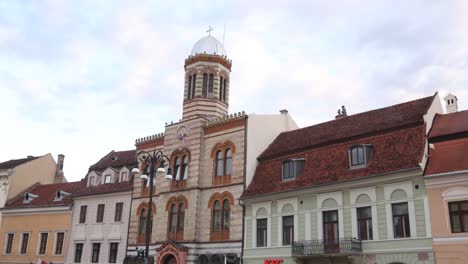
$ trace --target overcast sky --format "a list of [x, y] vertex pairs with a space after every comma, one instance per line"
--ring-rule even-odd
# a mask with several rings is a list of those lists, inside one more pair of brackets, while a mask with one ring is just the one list
[[209, 25], [214, 27], [213, 35], [224, 43], [229, 58], [233, 60], [230, 94], [230, 111], [263, 114], [277, 113], [281, 109], [286, 108], [301, 127], [333, 119], [340, 105], [347, 105], [348, 115], [434, 94], [437, 90], [443, 94], [450, 92], [458, 96], [460, 109], [468, 109], [468, 1], [394, 1], [354, 1], [350, 0], [298, 1], [249, 1], [238, 0], [223, 4], [218, 1], [101, 1], [0, 1], [0, 114], [1, 118], [0, 161], [50, 153], [56, 158], [57, 154], [65, 154], [65, 174], [70, 182], [85, 177], [88, 167], [110, 151], [132, 149], [136, 138], [163, 132], [164, 123], [181, 119], [184, 70], [183, 65], [195, 42], [204, 36]]

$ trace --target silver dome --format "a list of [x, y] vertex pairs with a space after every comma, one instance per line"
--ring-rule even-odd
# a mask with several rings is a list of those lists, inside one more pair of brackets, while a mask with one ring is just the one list
[[197, 54], [204, 54], [202, 53], [210, 54], [214, 54], [222, 56], [226, 56], [226, 52], [223, 46], [220, 41], [210, 35], [209, 35], [197, 41], [194, 46], [191, 52], [192, 57], [193, 56]]

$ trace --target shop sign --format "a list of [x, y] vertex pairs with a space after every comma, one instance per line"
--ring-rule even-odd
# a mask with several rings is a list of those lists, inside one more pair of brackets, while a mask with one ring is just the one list
[[281, 264], [283, 261], [283, 259], [265, 259], [264, 262], [264, 264]]

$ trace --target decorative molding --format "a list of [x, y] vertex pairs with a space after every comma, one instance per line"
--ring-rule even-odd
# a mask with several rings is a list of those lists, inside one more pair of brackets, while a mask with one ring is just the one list
[[454, 187], [446, 190], [441, 194], [445, 201], [445, 199], [453, 199], [464, 198], [468, 197], [468, 188], [464, 187]]
[[141, 149], [153, 147], [163, 145], [164, 143], [164, 133], [159, 133], [150, 136], [139, 138], [135, 140], [135, 146], [137, 146], [137, 149]]
[[218, 63], [220, 64], [230, 71], [232, 65], [232, 61], [225, 56], [216, 55], [208, 54], [198, 54], [194, 56], [190, 56], [185, 60], [185, 64], [184, 67], [186, 68], [191, 65], [198, 62], [209, 62]]
[[166, 207], [166, 211], [169, 211], [172, 204], [176, 204], [183, 203], [186, 210], [187, 208], [188, 210], [188, 202], [187, 198], [183, 195], [179, 195], [179, 196], [176, 197], [176, 196], [171, 197], [167, 202]]
[[227, 148], [231, 149], [233, 155], [236, 151], [236, 148], [234, 143], [233, 142], [228, 140], [223, 143], [216, 143], [211, 152], [211, 158], [216, 158], [216, 152], [220, 150], [224, 152]]
[[217, 192], [212, 195], [208, 202], [208, 208], [213, 208], [215, 200], [216, 201], [220, 201], [220, 202], [222, 206], [222, 202], [226, 199], [228, 200], [231, 206], [234, 206], [234, 199], [233, 195], [229, 192], [227, 191], [222, 192], [221, 194]]
[[[137, 211], [137, 215], [140, 215], [142, 210], [144, 209], [148, 210], [148, 202], [142, 202], [138, 207], [136, 213]], [[152, 202], [152, 213], [153, 215], [156, 214], [156, 207], [154, 202]]]
[[217, 118], [211, 121], [209, 121], [204, 130], [206, 134], [210, 134], [233, 128], [245, 126], [245, 120], [247, 116], [246, 116], [244, 111], [233, 114], [232, 114]]

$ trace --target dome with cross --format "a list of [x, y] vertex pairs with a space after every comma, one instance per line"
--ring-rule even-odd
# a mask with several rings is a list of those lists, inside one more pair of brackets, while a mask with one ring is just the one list
[[202, 38], [196, 42], [191, 52], [191, 55], [194, 56], [198, 54], [208, 54], [215, 55], [226, 56], [226, 52], [222, 43], [212, 36], [211, 35], [211, 31], [213, 30], [211, 27], [206, 31], [210, 34], [207, 36]]

